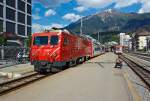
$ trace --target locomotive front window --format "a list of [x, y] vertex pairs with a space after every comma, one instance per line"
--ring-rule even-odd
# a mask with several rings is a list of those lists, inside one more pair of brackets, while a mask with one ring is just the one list
[[59, 40], [58, 36], [56, 34], [55, 36], [51, 36], [50, 40], [50, 44], [53, 45], [57, 45]]
[[34, 39], [34, 43], [32, 44], [37, 45], [48, 45], [48, 36], [36, 36]]

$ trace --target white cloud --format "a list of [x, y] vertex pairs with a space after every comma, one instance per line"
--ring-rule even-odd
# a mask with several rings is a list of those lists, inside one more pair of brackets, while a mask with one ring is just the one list
[[40, 8], [35, 8], [35, 11], [33, 15], [32, 13], [32, 17], [34, 20], [38, 20], [42, 18], [40, 15], [40, 10], [41, 12]]
[[38, 24], [33, 24], [32, 27], [32, 32], [41, 32], [42, 30], [42, 25]]
[[144, 13], [144, 11], [141, 7], [141, 9], [139, 9], [138, 13]]
[[65, 27], [61, 24], [56, 23], [52, 23], [50, 27], [52, 28], [53, 27], [60, 28]]
[[141, 3], [141, 7], [138, 12], [139, 13], [143, 13], [150, 12], [150, 4], [149, 0], [115, 0], [115, 4], [116, 2], [115, 8], [118, 8], [127, 7], [137, 3]]
[[65, 26], [61, 25], [63, 24], [53, 23], [50, 25], [43, 25], [35, 23], [32, 25], [32, 31], [35, 32], [41, 32], [45, 30], [46, 29], [51, 29], [53, 27], [61, 28]]
[[56, 14], [56, 12], [54, 10], [50, 9], [46, 11], [45, 14], [46, 17], [51, 16]]
[[79, 5], [86, 7], [98, 8], [102, 8], [107, 6], [111, 4], [114, 0], [76, 0]]
[[54, 7], [61, 5], [62, 3], [66, 3], [70, 1], [71, 0], [33, 0], [33, 3], [37, 3], [37, 2], [42, 4], [43, 5], [47, 8], [51, 7], [49, 8]]
[[[115, 4], [114, 8], [118, 8], [117, 9], [130, 6], [134, 4], [141, 3], [141, 10], [140, 8], [139, 13], [141, 13], [150, 12], [150, 1], [148, 0], [76, 0], [79, 6], [79, 7], [90, 8], [103, 8], [110, 5], [110, 4], [115, 3]], [[83, 8], [75, 8], [75, 10], [82, 11]]]
[[139, 13], [145, 13], [150, 12], [150, 4], [149, 0], [141, 0], [142, 7], [141, 8], [139, 11]]
[[74, 14], [75, 13], [69, 13], [65, 15], [62, 17], [62, 18], [66, 20], [68, 20], [72, 22], [74, 22], [80, 19], [82, 16]]
[[50, 24], [52, 25], [44, 25], [46, 26], [42, 25], [41, 25], [43, 30], [47, 29], [51, 29], [52, 27], [61, 28], [64, 26], [62, 24], [54, 23]]
[[79, 6], [75, 8], [73, 9], [79, 12], [82, 12], [86, 10], [87, 10], [87, 8], [82, 6]]
[[32, 17], [34, 20], [38, 20], [42, 18], [41, 17], [39, 14], [33, 14]]
[[139, 2], [139, 0], [115, 0], [116, 6], [115, 4], [115, 8], [118, 8], [127, 7]]
[[[79, 12], [82, 12], [89, 8], [104, 8], [108, 6], [113, 3], [115, 3], [115, 4], [114, 8], [119, 9], [121, 8], [130, 6], [137, 3], [141, 3], [141, 10], [140, 8], [139, 13], [150, 12], [150, 4], [149, 0], [76, 0], [76, 1], [78, 5], [79, 6], [73, 9]], [[72, 0], [33, 0], [34, 4], [36, 1], [36, 3], [38, 2], [42, 4], [43, 5], [45, 6], [43, 7], [53, 8], [51, 7], [56, 7], [64, 3], [67, 3], [71, 1]], [[34, 16], [34, 18], [39, 18], [39, 16]]]

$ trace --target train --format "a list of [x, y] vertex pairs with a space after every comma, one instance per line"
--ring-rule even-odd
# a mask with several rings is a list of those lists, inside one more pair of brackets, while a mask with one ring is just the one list
[[90, 40], [91, 40], [92, 46], [91, 44], [93, 54], [92, 52], [93, 55], [91, 56], [94, 57], [104, 53], [105, 51], [105, 46], [103, 45], [95, 39], [94, 39], [90, 36], [88, 35], [83, 36], [87, 38]]
[[59, 67], [59, 69], [65, 69], [70, 67], [71, 66], [82, 63], [87, 60], [88, 60], [93, 57], [99, 55], [103, 53], [102, 49], [102, 45], [94, 40], [89, 36], [81, 35], [76, 35], [71, 33], [67, 30], [64, 30], [60, 29], [58, 30], [54, 30], [46, 31], [39, 33], [34, 33], [32, 36], [32, 38], [30, 50], [30, 60], [32, 65], [34, 65], [34, 71], [39, 72], [51, 72], [53, 67]]
[[115, 48], [115, 53], [118, 54], [122, 54], [123, 52], [123, 46], [121, 45], [116, 45]]

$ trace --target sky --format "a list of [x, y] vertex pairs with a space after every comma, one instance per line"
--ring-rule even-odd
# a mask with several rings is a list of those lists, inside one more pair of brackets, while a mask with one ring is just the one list
[[78, 20], [82, 17], [97, 13], [112, 9], [118, 10], [118, 11], [122, 12], [126, 12], [126, 13], [130, 12], [141, 13], [145, 13], [150, 12], [150, 1], [148, 0], [31, 0], [33, 1], [32, 12], [32, 32], [39, 32], [44, 30], [45, 29], [49, 29], [52, 27], [57, 27], [61, 28], [70, 24]]

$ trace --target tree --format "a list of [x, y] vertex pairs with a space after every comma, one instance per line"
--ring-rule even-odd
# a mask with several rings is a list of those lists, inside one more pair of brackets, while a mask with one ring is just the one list
[[2, 30], [2, 26], [0, 24], [0, 32], [4, 31]]
[[3, 34], [3, 29], [1, 25], [0, 27], [0, 45], [5, 45], [7, 42], [6, 36], [5, 38]]
[[2, 35], [0, 35], [0, 45], [5, 45], [7, 43], [7, 39]]
[[32, 36], [30, 35], [28, 35], [28, 37], [25, 41], [25, 45], [26, 47], [30, 47]]

